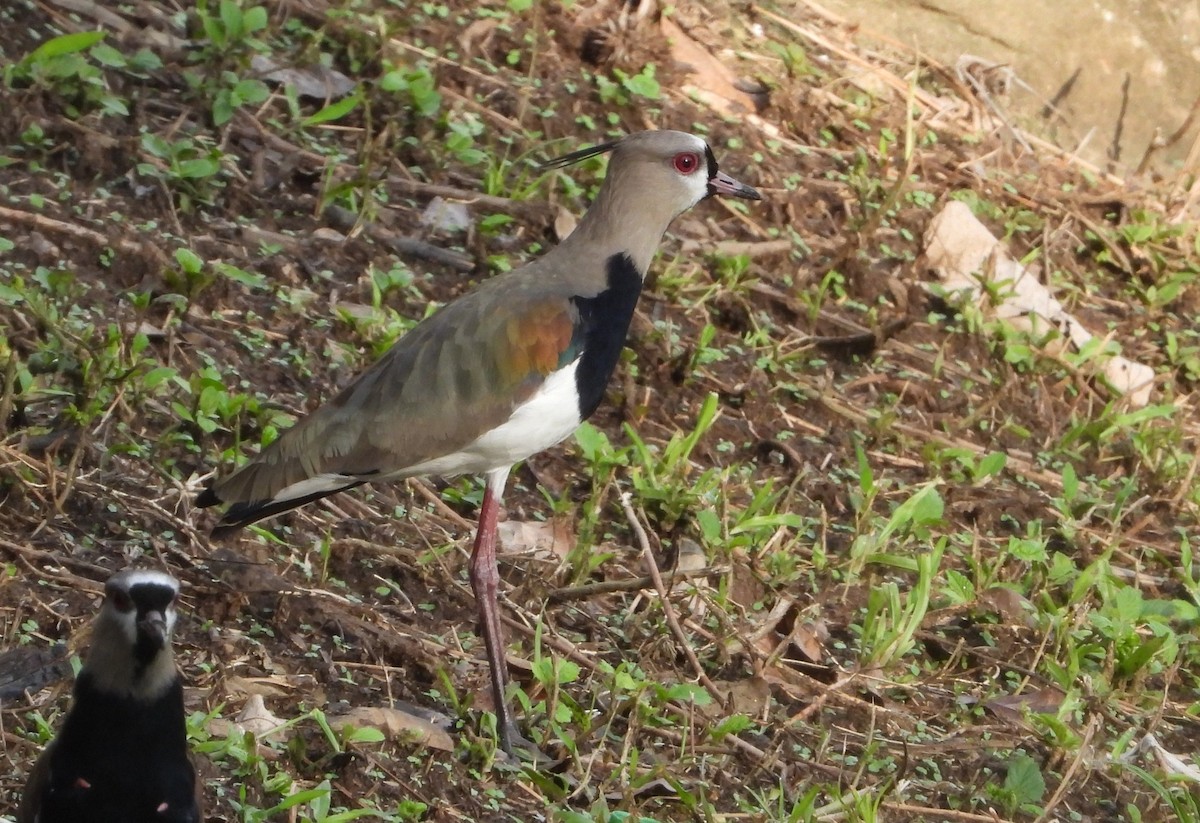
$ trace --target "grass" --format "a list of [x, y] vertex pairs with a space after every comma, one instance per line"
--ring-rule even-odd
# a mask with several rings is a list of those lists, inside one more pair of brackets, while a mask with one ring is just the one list
[[[287, 17], [273, 4], [200, 2], [150, 27], [188, 45], [138, 44], [84, 22], [62, 31], [29, 2], [5, 10], [3, 97], [15, 117], [0, 127], [0, 546], [8, 557], [0, 593], [11, 646], [76, 637], [94, 608], [89, 584], [127, 562], [165, 564], [183, 579], [192, 619], [179, 630], [194, 749], [202, 761], [212, 814], [230, 819], [864, 820], [1198, 820], [1195, 785], [1139, 747], [1151, 732], [1167, 753], [1194, 755], [1200, 697], [1194, 636], [1198, 619], [1196, 423], [1200, 239], [1194, 223], [1163, 220], [1168, 205], [1047, 158], [1035, 173], [1005, 161], [1000, 138], [949, 121], [937, 133], [903, 101], [826, 88], [836, 64], [816, 70], [795, 30], [769, 26], [759, 45], [728, 8], [713, 7], [773, 85], [773, 137], [679, 99], [680, 68], [635, 60], [613, 41], [617, 64], [583, 65], [567, 32], [577, 11], [526, 4], [346, 3]], [[508, 519], [566, 531], [567, 547], [510, 546], [502, 558], [519, 712], [532, 738], [564, 761], [558, 772], [525, 772], [499, 759], [464, 564], [478, 482], [368, 488], [266, 524], [230, 548], [210, 544], [190, 501], [206, 476], [266, 444], [436, 306], [552, 243], [555, 208], [579, 214], [602, 177], [602, 159], [548, 177], [531, 162], [645, 124], [705, 131], [724, 167], [766, 190], [767, 203], [745, 210], [706, 205], [678, 223], [659, 258], [603, 409], [568, 442], [515, 473]], [[923, 229], [946, 200], [961, 199], [1103, 339], [1075, 353], [976, 310], [952, 307], [923, 290]], [[12, 775], [21, 776], [67, 704], [61, 686], [4, 707]], [[415, 742], [411, 728], [336, 729], [330, 718], [399, 699], [430, 713], [452, 750]], [[1154, 401], [1138, 409], [1092, 376], [1094, 361], [1115, 345], [1156, 370]], [[434, 192], [468, 201], [475, 230], [435, 234], [419, 221]], [[348, 80], [341, 96], [308, 96], [271, 78], [258, 57], [311, 81]], [[396, 249], [397, 237], [457, 251], [476, 265], [468, 275]], [[261, 695], [284, 729], [261, 737], [236, 724], [251, 694]], [[987, 181], [966, 175], [962, 156], [985, 158]], [[934, 73], [915, 82], [948, 95]]]

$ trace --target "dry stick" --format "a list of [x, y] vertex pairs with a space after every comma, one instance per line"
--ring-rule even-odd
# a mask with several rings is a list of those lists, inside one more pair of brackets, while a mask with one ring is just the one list
[[1115, 162], [1120, 162], [1122, 148], [1121, 144], [1130, 96], [1131, 75], [1127, 70], [1121, 89], [1121, 102], [1117, 119], [1114, 129], [1113, 139], [1107, 152], [1108, 157]]
[[[588, 598], [597, 595], [641, 590], [654, 584], [654, 577], [648, 576], [618, 580], [605, 581], [573, 587], [553, 590], [547, 596], [547, 603], [557, 603]], [[664, 584], [672, 584], [680, 581], [726, 574], [731, 570], [729, 566], [711, 566], [693, 570], [673, 571], [662, 578]]]
[[1200, 442], [1198, 442], [1196, 450], [1183, 480], [1180, 484], [1179, 490], [1172, 499], [1172, 504], [1177, 507], [1182, 506], [1184, 502], [1189, 490], [1193, 488], [1193, 483], [1196, 477], [1198, 465], [1200, 462]]
[[[1152, 141], [1147, 147], [1142, 159], [1139, 163], [1135, 174], [1139, 176], [1144, 173], [1153, 154], [1158, 151], [1167, 148], [1181, 141], [1192, 128], [1200, 111], [1200, 96], [1197, 96], [1184, 120], [1178, 128], [1167, 137]], [[1177, 194], [1184, 175], [1180, 174], [1178, 179], [1173, 185], [1171, 194]], [[1185, 164], [1183, 172], [1188, 168]]]
[[429, 488], [421, 478], [409, 478], [407, 482], [408, 487], [436, 509], [438, 513], [452, 521], [459, 527], [466, 530], [470, 530], [476, 526], [465, 519], [446, 504], [439, 495]]
[[1049, 817], [1053, 809], [1061, 802], [1071, 786], [1071, 779], [1082, 763], [1085, 757], [1085, 753], [1089, 751], [1091, 740], [1102, 720], [1101, 715], [1092, 715], [1085, 731], [1081, 742], [1077, 748], [1077, 754], [1064, 773], [1055, 792], [1047, 803], [1043, 807], [1041, 814], [1036, 818], [1035, 823], [1044, 823]]
[[[51, 563], [61, 567], [71, 566], [87, 570], [97, 575], [103, 579], [112, 574], [112, 570], [108, 569], [55, 552], [50, 552], [18, 544], [0, 537], [0, 548], [9, 551], [27, 561], [31, 558]], [[77, 576], [66, 572], [69, 577], [69, 581], [76, 587], [98, 592], [102, 591], [102, 587], [89, 579]], [[65, 579], [60, 575], [41, 569], [36, 569], [38, 573], [61, 579]], [[86, 585], [81, 584], [82, 580]]]
[[[1200, 174], [1195, 173], [1200, 170], [1200, 132], [1198, 132], [1181, 169], [1177, 176], [1176, 193], [1185, 196], [1176, 213], [1170, 217], [1170, 223], [1178, 223], [1183, 221], [1200, 198]], [[1185, 193], [1182, 188], [1183, 181], [1189, 177], [1193, 180]]]
[[[728, 734], [725, 739], [731, 746], [744, 754], [748, 755], [761, 762], [767, 760], [767, 753], [761, 749], [733, 734]], [[682, 733], [663, 728], [647, 728], [646, 731], [681, 744], [683, 743], [684, 737]], [[687, 713], [682, 710], [677, 710], [679, 715], [683, 719], [688, 719]], [[834, 767], [820, 767], [814, 763], [805, 763], [819, 769], [831, 769]], [[838, 775], [842, 774], [841, 770], [837, 770]]]
[[7, 435], [7, 422], [11, 414], [15, 392], [17, 373], [17, 357], [11, 353], [3, 367], [3, 372], [0, 376], [0, 441]]
[[388, 41], [391, 46], [418, 54], [435, 62], [456, 68], [479, 80], [504, 89], [509, 89], [509, 84], [502, 78], [486, 74], [464, 64], [450, 59], [436, 53], [405, 42], [396, 37]]
[[676, 639], [682, 647], [699, 681], [714, 698], [718, 698], [720, 693], [714, 684], [704, 671], [689, 642], [679, 622], [669, 599], [668, 594], [648, 540], [648, 536], [632, 507], [630, 492], [622, 492], [620, 496], [621, 505], [642, 549], [643, 556], [656, 590], [662, 603], [663, 610], [669, 626]]
[[[442, 197], [513, 214], [522, 214], [545, 211], [543, 206], [455, 187], [425, 182], [390, 174], [387, 178], [388, 183], [404, 190], [408, 193]], [[238, 128], [253, 125], [257, 136], [274, 148], [301, 158], [317, 166], [329, 166], [348, 176], [358, 174], [358, 167], [349, 163], [331, 163], [329, 158], [307, 150], [266, 129], [260, 122], [247, 115], [238, 118]]]
[[66, 236], [101, 246], [113, 246], [118, 250], [133, 254], [150, 257], [165, 265], [166, 259], [162, 252], [154, 246], [125, 238], [113, 239], [98, 231], [62, 221], [40, 214], [0, 206], [0, 220], [9, 220], [16, 224], [28, 226], [48, 232]]
[[[598, 663], [579, 650], [577, 646], [569, 641], [550, 632], [543, 632], [541, 642], [551, 647], [581, 666], [592, 672], [599, 671]], [[506, 627], [521, 632], [524, 636], [532, 638], [536, 636], [536, 629], [515, 618], [502, 614], [501, 619]], [[466, 589], [462, 585], [459, 589]]]
[[857, 704], [861, 706], [871, 705], [866, 701], [852, 695], [842, 694], [842, 689], [860, 679], [860, 673], [853, 672], [834, 683], [823, 687], [821, 693], [806, 707], [789, 718], [789, 725], [794, 725], [806, 720], [818, 711], [828, 702], [832, 699], [836, 699], [838, 703], [845, 703], [849, 699], [849, 705]]
[[995, 813], [988, 815], [955, 810], [923, 806], [885, 800], [881, 804], [888, 809], [922, 815], [921, 819], [943, 819], [957, 821], [964, 821], [964, 823], [1005, 823], [1005, 819]]

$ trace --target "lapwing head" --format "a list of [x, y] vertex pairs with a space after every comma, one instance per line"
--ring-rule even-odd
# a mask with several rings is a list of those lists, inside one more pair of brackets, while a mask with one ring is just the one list
[[636, 191], [647, 205], [675, 217], [708, 197], [722, 195], [761, 201], [761, 195], [753, 188], [720, 171], [715, 155], [705, 140], [697, 135], [673, 130], [652, 130], [631, 134], [623, 139], [579, 150], [547, 162], [544, 169], [562, 168], [594, 156], [611, 152], [612, 156], [604, 188]]
[[717, 195], [761, 201], [759, 192], [720, 170], [714, 153], [703, 138], [690, 133], [668, 130], [653, 130], [631, 134], [619, 140], [579, 150], [550, 161], [542, 166], [547, 169], [561, 168], [601, 154], [611, 153], [607, 176], [585, 221], [590, 224], [585, 234], [624, 241], [643, 271], [671, 220], [705, 199]]

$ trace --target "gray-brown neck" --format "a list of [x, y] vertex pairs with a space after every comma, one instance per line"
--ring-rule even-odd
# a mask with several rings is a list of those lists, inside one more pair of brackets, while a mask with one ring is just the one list
[[[595, 200], [576, 228], [558, 247], [562, 256], [606, 261], [615, 254], [629, 254], [640, 275], [644, 277], [667, 229], [678, 213], [673, 204], [633, 179], [629, 169], [621, 166], [614, 160]], [[586, 249], [586, 256], [579, 254]]]
[[106, 613], [102, 613], [94, 624], [91, 645], [83, 670], [88, 673], [97, 688], [111, 695], [149, 701], [158, 697], [169, 688], [178, 676], [169, 640], [149, 661], [143, 662], [136, 658], [134, 646], [123, 625]]

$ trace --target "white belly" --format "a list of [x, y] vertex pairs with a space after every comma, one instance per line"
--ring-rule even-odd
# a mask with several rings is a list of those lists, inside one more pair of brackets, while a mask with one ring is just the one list
[[508, 420], [498, 427], [482, 435], [458, 452], [432, 459], [402, 471], [402, 476], [431, 475], [449, 476], [463, 474], [481, 474], [511, 465], [560, 442], [574, 432], [580, 424], [578, 394], [575, 375], [579, 364], [578, 359], [563, 369], [551, 374], [533, 396], [516, 408]]
[[[580, 361], [576, 360], [565, 368], [550, 375], [533, 396], [515, 409], [506, 422], [481, 436], [460, 450], [388, 474], [361, 478], [365, 480], [385, 480], [427, 475], [448, 477], [465, 474], [483, 475], [498, 469], [504, 469], [538, 452], [557, 444], [574, 432], [580, 423], [578, 400], [575, 376]], [[353, 476], [333, 473], [322, 473], [293, 484], [277, 493], [275, 501], [298, 499], [314, 494], [330, 493], [346, 487]]]

